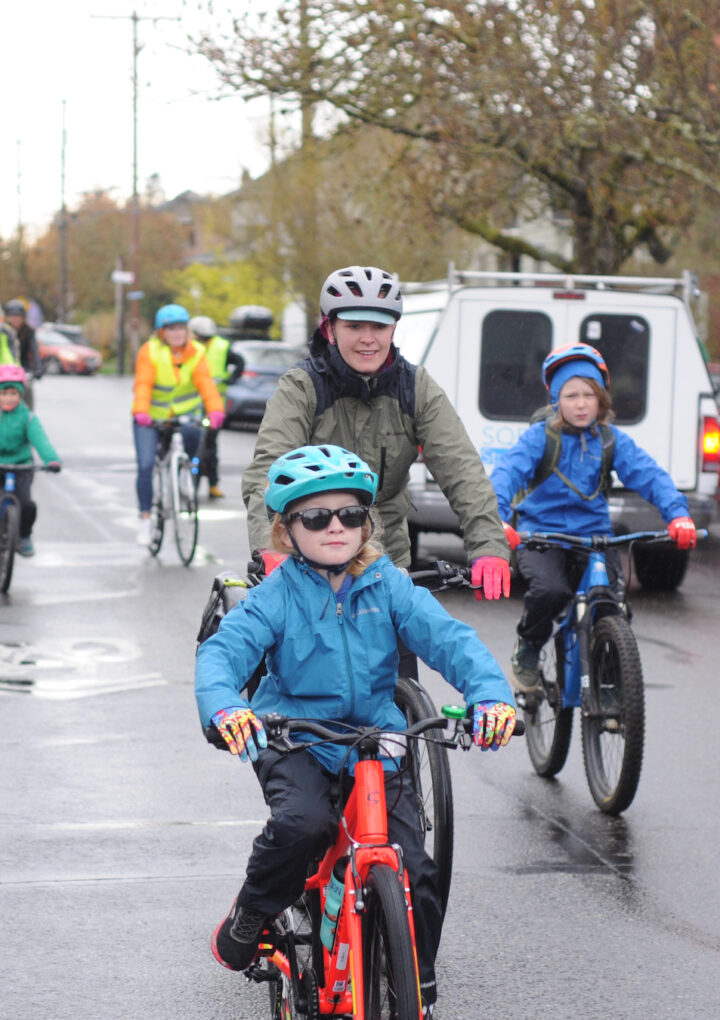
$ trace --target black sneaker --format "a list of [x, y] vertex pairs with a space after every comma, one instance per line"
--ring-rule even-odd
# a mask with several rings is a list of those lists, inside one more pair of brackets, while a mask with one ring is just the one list
[[257, 954], [261, 934], [268, 921], [267, 916], [251, 908], [239, 906], [236, 900], [228, 916], [222, 921], [213, 934], [211, 942], [212, 953], [217, 961], [227, 968], [236, 971], [241, 971], [248, 968]]

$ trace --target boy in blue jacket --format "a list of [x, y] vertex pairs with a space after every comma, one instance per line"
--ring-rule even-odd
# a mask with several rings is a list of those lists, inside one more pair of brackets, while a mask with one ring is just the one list
[[[33, 464], [33, 446], [48, 468], [54, 471], [61, 471], [60, 459], [38, 418], [22, 400], [26, 383], [26, 373], [20, 365], [3, 363], [0, 367], [0, 463], [11, 464], [18, 467]], [[15, 492], [20, 504], [20, 516], [18, 552], [26, 558], [35, 554], [31, 535], [37, 514], [37, 507], [31, 496], [33, 472], [18, 470], [15, 476]], [[5, 484], [5, 472], [0, 470], [0, 488]]]
[[[223, 619], [217, 633], [200, 646], [197, 659], [196, 694], [202, 725], [216, 724], [232, 753], [251, 759], [272, 815], [255, 841], [244, 882], [231, 911], [213, 934], [212, 949], [217, 960], [232, 970], [245, 970], [255, 957], [263, 926], [301, 895], [309, 862], [324, 853], [337, 836], [337, 822], [329, 798], [331, 779], [341, 771], [346, 749], [322, 745], [285, 757], [268, 748], [260, 715], [270, 712], [401, 731], [407, 723], [393, 700], [398, 670], [398, 638], [456, 687], [473, 707], [473, 741], [484, 749], [506, 745], [516, 724], [511, 691], [499, 666], [471, 627], [451, 617], [427, 590], [418, 588], [369, 540], [374, 527], [370, 509], [376, 494], [377, 476], [355, 455], [337, 446], [305, 446], [277, 459], [270, 468], [265, 495], [274, 549], [288, 555], [239, 607]], [[400, 843], [411, 881], [423, 1003], [428, 1017], [436, 1000], [434, 962], [440, 938], [442, 914], [435, 863], [426, 853], [410, 783], [401, 783], [394, 760], [385, 759], [390, 841]], [[265, 653], [268, 670], [249, 704], [239, 694]]]
[[[655, 505], [667, 523], [670, 536], [682, 550], [694, 547], [697, 538], [685, 496], [677, 490], [669, 474], [625, 433], [609, 424], [612, 419], [609, 372], [601, 354], [590, 345], [579, 343], [552, 350], [543, 363], [543, 377], [554, 413], [548, 425], [560, 434], [559, 456], [549, 476], [534, 484], [546, 447], [546, 421], [533, 423], [493, 471], [491, 478], [498, 500], [498, 510], [512, 549], [521, 544], [517, 532], [509, 525], [514, 495], [529, 486], [530, 490], [517, 505], [517, 522], [520, 531], [560, 532], [583, 535], [613, 535], [603, 476], [608, 444], [612, 450], [612, 468], [622, 483]], [[511, 659], [516, 689], [530, 694], [539, 682], [539, 652], [552, 633], [553, 620], [572, 596], [587, 560], [578, 550], [556, 548], [541, 552], [518, 549], [518, 569], [530, 583], [524, 598], [524, 611], [517, 627], [518, 639]], [[622, 589], [622, 571], [617, 550], [609, 549], [605, 554], [612, 588]]]

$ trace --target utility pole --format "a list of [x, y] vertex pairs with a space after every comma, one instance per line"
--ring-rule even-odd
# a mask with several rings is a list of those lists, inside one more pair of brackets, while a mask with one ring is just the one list
[[62, 100], [61, 162], [61, 205], [59, 229], [59, 298], [57, 308], [57, 321], [66, 323], [68, 312], [68, 262], [67, 239], [67, 211], [65, 194], [66, 144], [66, 101]]
[[17, 229], [17, 287], [19, 293], [24, 293], [26, 288], [26, 278], [24, 258], [24, 230], [22, 216], [22, 170], [21, 147], [21, 140], [17, 138], [16, 147], [16, 158], [17, 162], [16, 173], [16, 187], [18, 220]]
[[130, 343], [133, 363], [139, 347], [140, 299], [143, 292], [139, 289], [140, 271], [140, 239], [138, 177], [138, 57], [142, 48], [138, 38], [138, 26], [140, 21], [151, 21], [156, 23], [162, 20], [181, 21], [181, 17], [159, 16], [142, 16], [133, 11], [131, 15], [91, 15], [91, 17], [115, 20], [132, 20], [132, 45], [133, 49], [132, 72], [132, 105], [133, 137], [132, 168], [132, 195], [130, 207], [131, 222], [130, 227], [130, 271], [133, 275], [133, 289], [128, 296], [130, 300]]

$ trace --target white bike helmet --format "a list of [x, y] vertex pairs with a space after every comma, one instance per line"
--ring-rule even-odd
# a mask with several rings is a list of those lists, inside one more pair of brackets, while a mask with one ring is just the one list
[[336, 270], [328, 276], [322, 288], [320, 298], [320, 308], [323, 315], [329, 317], [334, 314], [342, 319], [360, 321], [374, 321], [384, 324], [392, 324], [402, 316], [403, 300], [399, 282], [389, 273], [376, 267], [351, 266]]
[[214, 320], [208, 316], [196, 316], [190, 319], [189, 325], [189, 329], [198, 337], [205, 340], [209, 339], [215, 335], [217, 330]]

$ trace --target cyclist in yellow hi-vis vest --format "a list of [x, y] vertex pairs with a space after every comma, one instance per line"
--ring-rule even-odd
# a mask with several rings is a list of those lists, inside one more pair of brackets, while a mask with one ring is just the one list
[[[213, 319], [208, 316], [194, 316], [189, 323], [189, 329], [195, 340], [204, 346], [205, 354], [212, 377], [224, 402], [228, 382], [239, 377], [242, 373], [244, 366], [244, 359], [237, 353], [231, 349], [230, 341], [217, 334], [217, 328]], [[198, 478], [207, 477], [209, 485], [209, 495], [211, 499], [222, 498], [224, 494], [219, 486], [219, 470], [217, 448], [218, 431], [211, 431], [205, 436]]]
[[220, 429], [224, 420], [223, 400], [212, 378], [203, 346], [188, 336], [189, 313], [181, 305], [171, 304], [159, 308], [155, 318], [155, 332], [138, 352], [135, 370], [133, 413], [133, 431], [138, 465], [136, 485], [141, 522], [137, 538], [141, 545], [150, 543], [150, 511], [152, 499], [152, 471], [158, 439], [153, 423], [185, 415], [197, 420], [183, 423], [181, 430], [186, 451], [191, 458], [196, 452], [201, 438], [200, 421], [203, 414], [207, 414], [212, 430]]

